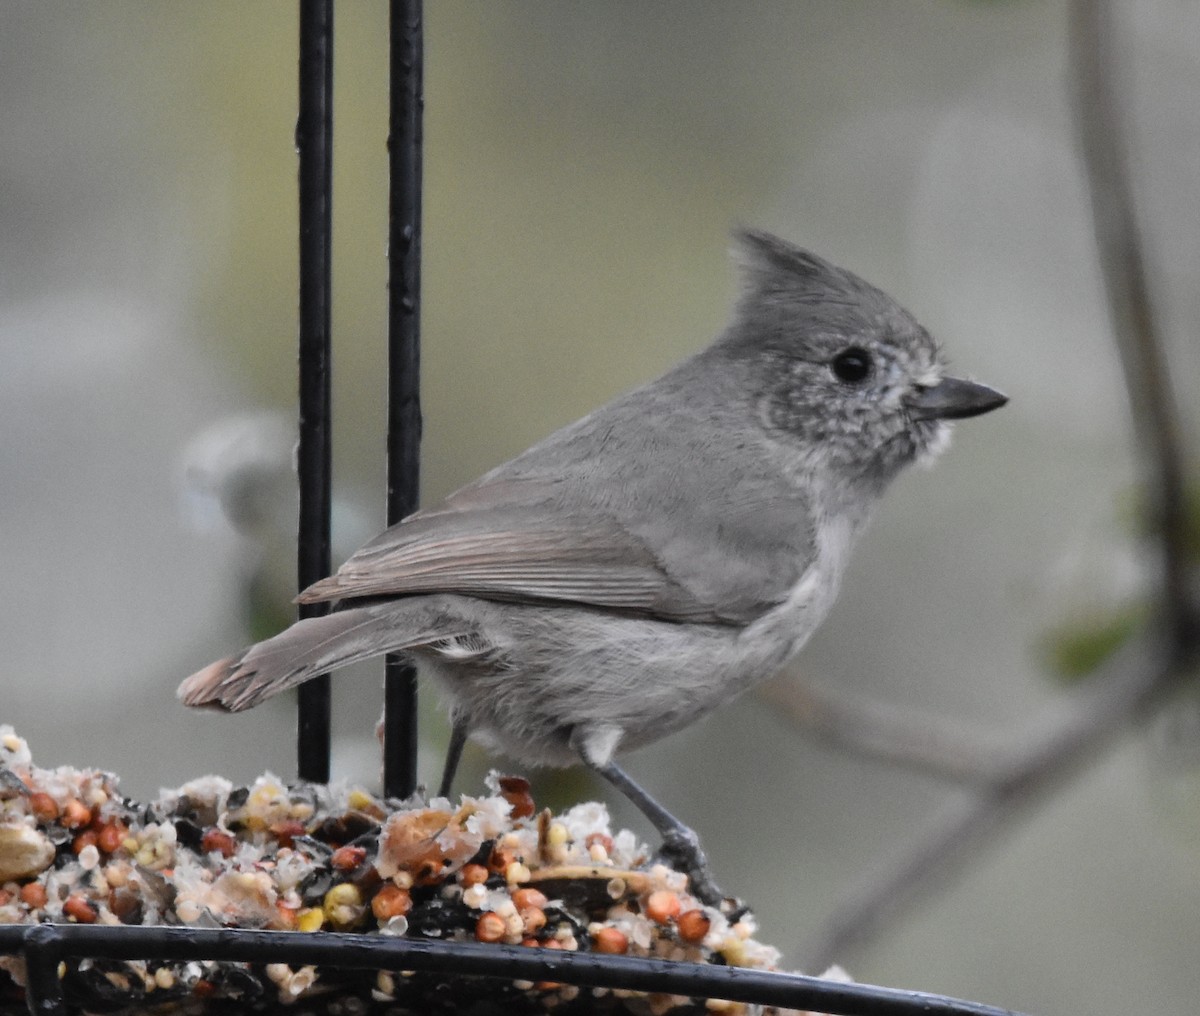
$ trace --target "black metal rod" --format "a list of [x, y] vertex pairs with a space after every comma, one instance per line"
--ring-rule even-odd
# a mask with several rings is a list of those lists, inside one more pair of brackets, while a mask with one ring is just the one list
[[[58, 968], [62, 955], [60, 947], [61, 938], [56, 927], [51, 925], [40, 925], [23, 929], [26, 933], [23, 944], [26, 964], [26, 979], [25, 988], [29, 1012], [35, 1016], [62, 1016], [69, 1011], [62, 994]], [[0, 938], [0, 953], [4, 952], [5, 939]]]
[[[296, 129], [296, 144], [299, 160], [299, 426], [298, 473], [300, 490], [297, 569], [300, 590], [330, 573], [331, 457], [331, 249], [333, 0], [300, 0], [299, 110]], [[331, 719], [330, 681], [327, 673], [306, 683], [299, 688], [297, 749], [299, 777], [324, 784], [330, 776]], [[328, 609], [323, 605], [300, 605], [300, 617], [318, 616]]]
[[[387, 521], [391, 525], [416, 510], [418, 501], [420, 433], [419, 368], [423, 78], [422, 0], [390, 0], [389, 222], [388, 409], [387, 459], [388, 467]], [[415, 667], [403, 657], [390, 654], [385, 665], [384, 792], [390, 798], [408, 797], [416, 787], [417, 739], [417, 688]]]
[[1020, 1016], [1012, 1011], [940, 995], [862, 984], [836, 982], [794, 974], [659, 959], [528, 947], [353, 934], [148, 927], [57, 925], [0, 927], [0, 953], [20, 951], [32, 938], [42, 950], [58, 955], [115, 959], [214, 960], [262, 963], [321, 964], [342, 968], [426, 971], [507, 979], [552, 980], [581, 985], [678, 994], [690, 997], [713, 998], [855, 1016]]

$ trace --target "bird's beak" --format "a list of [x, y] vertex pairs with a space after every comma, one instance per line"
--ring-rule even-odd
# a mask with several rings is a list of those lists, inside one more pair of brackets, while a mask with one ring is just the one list
[[906, 399], [906, 404], [913, 418], [918, 420], [941, 419], [960, 419], [987, 413], [1004, 405], [1008, 400], [1007, 396], [986, 385], [954, 377], [945, 377], [935, 386], [922, 388]]

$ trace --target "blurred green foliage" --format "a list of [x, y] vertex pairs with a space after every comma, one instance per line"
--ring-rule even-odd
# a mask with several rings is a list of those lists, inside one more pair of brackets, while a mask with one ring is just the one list
[[1085, 679], [1115, 653], [1137, 630], [1145, 621], [1148, 613], [1144, 605], [1134, 604], [1108, 612], [1098, 610], [1056, 625], [1045, 634], [1042, 644], [1042, 652], [1053, 675], [1063, 683], [1071, 683]]

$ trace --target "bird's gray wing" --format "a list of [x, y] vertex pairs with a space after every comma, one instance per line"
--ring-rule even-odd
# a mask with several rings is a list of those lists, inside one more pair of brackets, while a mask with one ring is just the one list
[[695, 357], [652, 384], [631, 392], [560, 431], [429, 509], [410, 516], [363, 547], [333, 576], [307, 589], [300, 599], [314, 601], [449, 591], [495, 599], [568, 602], [634, 612], [671, 621], [746, 624], [784, 599], [814, 559], [814, 533], [809, 504], [777, 460], [746, 428], [743, 416], [719, 407], [737, 403], [737, 392], [751, 383], [730, 364], [711, 365]]
[[466, 487], [435, 507], [409, 516], [361, 548], [331, 577], [313, 585], [300, 596], [302, 602], [440, 592], [450, 592], [507, 600], [568, 602], [635, 612], [677, 621], [734, 622], [742, 619], [722, 616], [721, 605], [699, 597], [671, 576], [648, 547], [599, 507], [576, 504], [564, 508], [556, 482], [500, 479]]

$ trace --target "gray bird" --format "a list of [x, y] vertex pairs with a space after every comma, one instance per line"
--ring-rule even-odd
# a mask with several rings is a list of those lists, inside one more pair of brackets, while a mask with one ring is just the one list
[[765, 232], [743, 231], [737, 236], [744, 286], [731, 322], [712, 344], [656, 380], [619, 397], [446, 498], [386, 530], [355, 553], [335, 574], [302, 592], [299, 602], [337, 601], [332, 614], [299, 621], [282, 633], [193, 674], [178, 689], [185, 704], [239, 711], [331, 669], [392, 651], [411, 653], [444, 685], [452, 701], [453, 737], [441, 788], [447, 794], [467, 736], [524, 764], [564, 766], [580, 761], [614, 784], [642, 810], [664, 837], [664, 849], [690, 872], [694, 892], [713, 903], [721, 898], [694, 833], [649, 796], [614, 762], [615, 753], [648, 744], [693, 722], [783, 668], [803, 646], [835, 600], [849, 550], [887, 484], [905, 466], [943, 448], [951, 421], [1003, 406], [1007, 397], [984, 385], [945, 375], [939, 348], [924, 328], [889, 296], [845, 270]]

